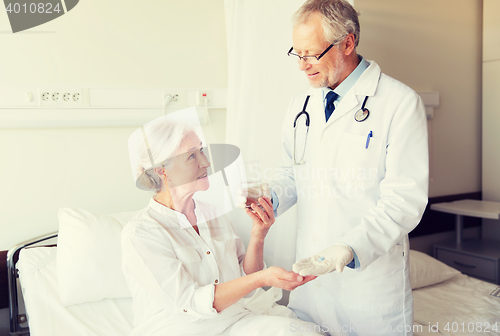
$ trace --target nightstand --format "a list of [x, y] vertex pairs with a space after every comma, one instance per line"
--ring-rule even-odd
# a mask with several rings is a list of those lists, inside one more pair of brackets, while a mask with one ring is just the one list
[[465, 274], [490, 282], [500, 284], [500, 240], [472, 239], [462, 240], [463, 216], [467, 216], [494, 219], [500, 219], [500, 202], [496, 202], [473, 200], [462, 200], [453, 202], [432, 204], [430, 209], [442, 212], [456, 214], [456, 240], [435, 244], [433, 248], [434, 257], [439, 260]]

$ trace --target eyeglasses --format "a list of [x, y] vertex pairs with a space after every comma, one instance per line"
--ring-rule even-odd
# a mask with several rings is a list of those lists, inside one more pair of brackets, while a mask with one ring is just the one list
[[313, 55], [301, 56], [295, 53], [292, 53], [293, 49], [293, 45], [290, 49], [287, 54], [289, 56], [293, 56], [297, 57], [297, 62], [301, 62], [299, 61], [302, 60], [307, 63], [310, 64], [319, 64], [320, 59], [335, 45], [344, 39], [340, 39], [338, 40], [337, 40], [324, 50], [319, 56]]

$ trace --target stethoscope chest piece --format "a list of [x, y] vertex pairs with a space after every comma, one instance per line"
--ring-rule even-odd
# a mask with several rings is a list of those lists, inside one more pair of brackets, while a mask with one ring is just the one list
[[354, 118], [357, 122], [361, 122], [367, 119], [368, 118], [370, 113], [368, 109], [366, 108], [365, 107], [368, 97], [369, 96], [365, 96], [363, 103], [360, 109], [355, 113]]
[[361, 122], [365, 120], [369, 117], [369, 110], [365, 108], [361, 109], [359, 109], [354, 116], [354, 118], [357, 122]]

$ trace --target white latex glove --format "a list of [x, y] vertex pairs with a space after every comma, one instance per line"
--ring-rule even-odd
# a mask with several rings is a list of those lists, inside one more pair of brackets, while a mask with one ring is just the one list
[[271, 199], [271, 195], [269, 185], [266, 183], [262, 183], [262, 184], [248, 188], [240, 187], [237, 190], [236, 204], [240, 208], [245, 208], [248, 204], [248, 206], [253, 203], [258, 203], [257, 199], [262, 196], [266, 196]]
[[354, 256], [352, 249], [347, 245], [343, 243], [338, 243], [309, 258], [304, 259], [297, 262], [293, 265], [293, 271], [301, 275], [301, 276], [312, 275], [318, 276], [326, 274], [336, 270], [339, 272], [343, 271], [344, 267], [352, 261]]

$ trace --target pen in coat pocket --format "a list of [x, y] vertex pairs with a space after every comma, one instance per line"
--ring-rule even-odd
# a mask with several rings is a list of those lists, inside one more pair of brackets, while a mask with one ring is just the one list
[[374, 136], [373, 135], [372, 131], [370, 131], [367, 136], [366, 144], [365, 149], [369, 149], [368, 148], [370, 142], [370, 138]]

